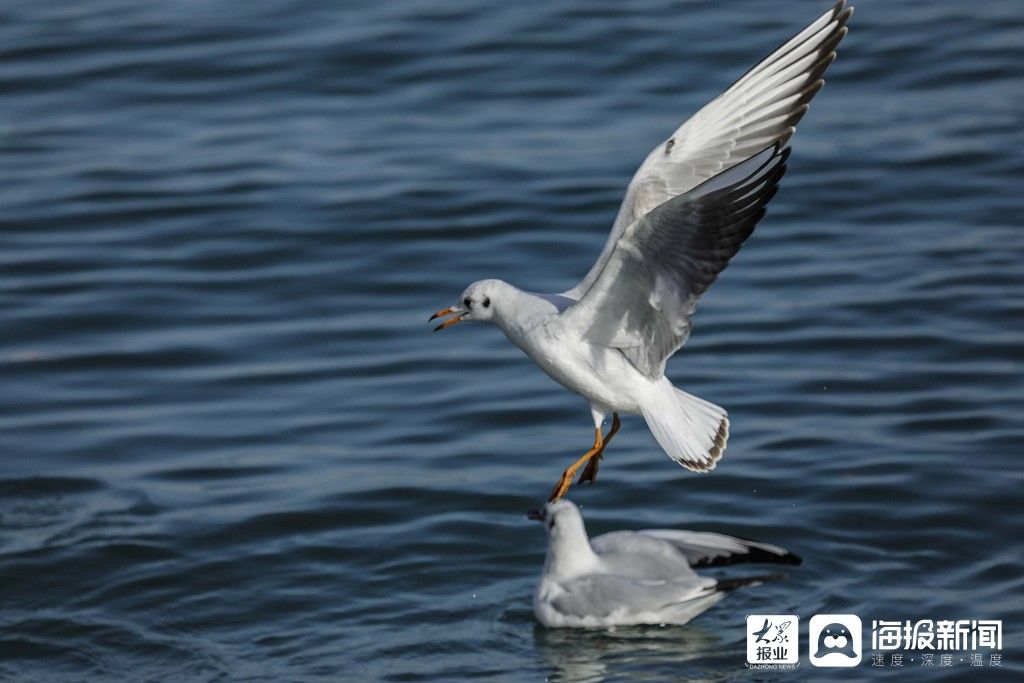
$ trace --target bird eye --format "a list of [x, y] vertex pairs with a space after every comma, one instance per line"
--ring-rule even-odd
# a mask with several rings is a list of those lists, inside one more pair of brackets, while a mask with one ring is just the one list
[[489, 297], [485, 297], [483, 301], [483, 306], [487, 309], [490, 305], [490, 301]]
[[468, 297], [463, 300], [463, 304], [468, 308], [470, 308], [472, 304], [472, 300]]
[[548, 530], [552, 530], [554, 528], [555, 524], [555, 519], [553, 518], [549, 521], [548, 526]]

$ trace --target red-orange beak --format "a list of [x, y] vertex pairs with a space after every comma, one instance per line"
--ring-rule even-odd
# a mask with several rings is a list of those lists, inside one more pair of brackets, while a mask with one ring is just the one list
[[433, 314], [430, 318], [428, 322], [449, 315], [455, 314], [456, 317], [451, 318], [434, 328], [435, 332], [454, 325], [462, 321], [462, 316], [465, 315], [465, 311], [453, 307], [449, 307]]

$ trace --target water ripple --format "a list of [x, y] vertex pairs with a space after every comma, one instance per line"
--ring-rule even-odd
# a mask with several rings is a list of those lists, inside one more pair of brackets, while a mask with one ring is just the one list
[[[688, 474], [663, 457], [639, 419], [628, 418], [593, 487], [575, 492], [592, 532], [654, 525], [712, 530], [784, 544], [807, 560], [787, 580], [736, 594], [686, 628], [559, 634], [534, 627], [529, 597], [544, 554], [542, 533], [522, 517], [591, 437], [586, 405], [537, 372], [493, 330], [470, 327], [432, 336], [425, 321], [473, 280], [494, 275], [537, 291], [559, 291], [585, 273], [601, 245], [626, 182], [648, 148], [810, 15], [787, 3], [556, 2], [530, 7], [490, 1], [321, 4], [306, 0], [169, 4], [101, 0], [23, 4], [0, 10], [0, 77], [7, 113], [0, 125], [0, 303], [5, 313], [0, 358], [5, 390], [0, 396], [0, 678], [7, 680], [738, 680], [743, 677], [742, 618], [751, 611], [854, 612], [865, 618], [1003, 618], [1011, 647], [1014, 597], [1022, 591], [1017, 548], [1023, 430], [1020, 191], [1022, 19], [1017, 2], [861, 2], [831, 79], [797, 134], [787, 179], [758, 231], [701, 303], [692, 340], [668, 370], [673, 381], [728, 408], [734, 422], [728, 455], [710, 476]], [[1005, 670], [1020, 677], [1020, 657], [1008, 651]]]

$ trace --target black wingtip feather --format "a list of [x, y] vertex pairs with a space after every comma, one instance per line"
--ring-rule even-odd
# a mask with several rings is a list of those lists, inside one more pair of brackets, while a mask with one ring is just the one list
[[[730, 185], [711, 192], [699, 199], [699, 206], [728, 206], [730, 211], [735, 209], [734, 203], [746, 197], [758, 198], [766, 189], [755, 191], [757, 185], [768, 187], [776, 186], [780, 181], [786, 170], [786, 163], [791, 152], [790, 146], [779, 150], [780, 145], [776, 143], [770, 147], [764, 149], [749, 158], [751, 159], [768, 150], [774, 148], [772, 156], [755, 170], [744, 178]], [[715, 176], [704, 182], [712, 182], [719, 176]]]
[[743, 587], [760, 585], [768, 582], [780, 580], [787, 578], [787, 574], [779, 574], [763, 575], [747, 577], [742, 577], [719, 579], [716, 584], [715, 590], [721, 592], [726, 592], [738, 589]]
[[696, 568], [729, 566], [739, 564], [772, 564], [796, 566], [801, 565], [803, 561], [801, 557], [787, 551], [780, 554], [756, 547], [749, 547], [748, 552], [702, 560], [692, 565]]

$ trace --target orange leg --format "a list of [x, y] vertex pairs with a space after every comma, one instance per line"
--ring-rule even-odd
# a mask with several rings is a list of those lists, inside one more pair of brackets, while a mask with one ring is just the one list
[[600, 427], [595, 429], [595, 439], [594, 446], [568, 468], [563, 473], [559, 481], [553, 489], [548, 502], [553, 502], [563, 497], [572, 485], [572, 481], [578, 469], [592, 458], [599, 454], [603, 446], [602, 433]]
[[598, 471], [603, 454], [604, 449], [611, 441], [614, 436], [619, 430], [621, 425], [619, 417], [617, 413], [613, 413], [613, 419], [611, 428], [609, 432], [604, 438], [603, 443], [595, 456], [589, 460], [578, 482], [581, 484], [586, 482], [591, 483], [595, 482]]

